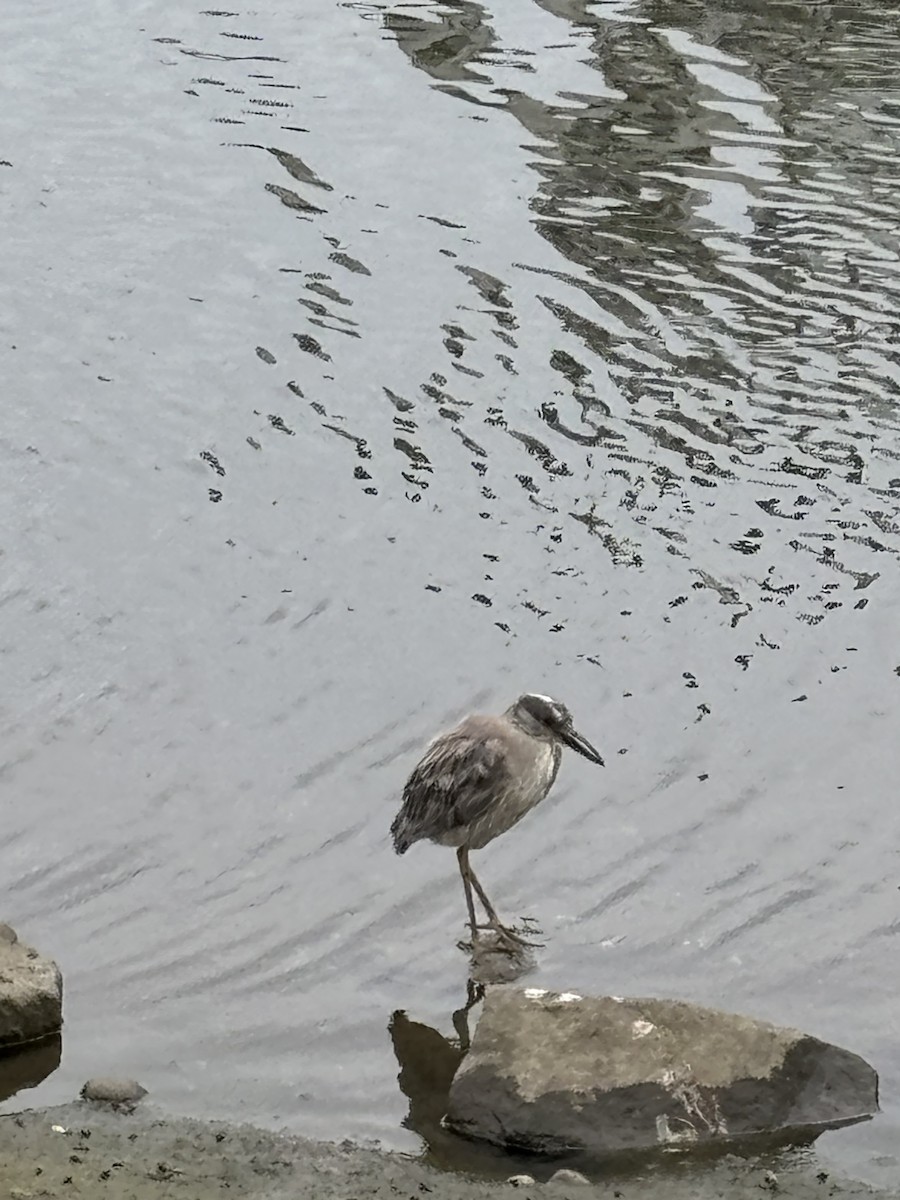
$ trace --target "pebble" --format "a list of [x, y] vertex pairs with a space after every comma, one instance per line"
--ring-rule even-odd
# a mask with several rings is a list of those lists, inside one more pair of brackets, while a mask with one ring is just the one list
[[558, 1170], [552, 1175], [548, 1181], [551, 1184], [568, 1184], [587, 1185], [591, 1182], [583, 1174], [575, 1170], [562, 1168]]
[[515, 1187], [522, 1187], [535, 1185], [535, 1180], [532, 1176], [525, 1174], [519, 1174], [508, 1177], [506, 1182]]
[[105, 1077], [97, 1077], [86, 1082], [80, 1092], [82, 1098], [89, 1101], [113, 1105], [130, 1106], [134, 1105], [147, 1094], [147, 1090], [141, 1084], [134, 1080], [120, 1079]]

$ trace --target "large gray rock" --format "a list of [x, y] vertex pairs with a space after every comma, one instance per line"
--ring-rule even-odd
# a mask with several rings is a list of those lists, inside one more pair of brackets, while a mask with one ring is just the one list
[[682, 1002], [654, 999], [624, 999], [497, 987], [490, 989], [469, 1050], [451, 1084], [446, 1124], [458, 1133], [509, 1147], [549, 1153], [578, 1149], [601, 1153], [739, 1140], [759, 1134], [774, 1134], [786, 1140], [810, 1140], [826, 1129], [864, 1119], [878, 1111], [877, 1074], [861, 1057], [795, 1030]]
[[17, 935], [8, 925], [0, 924], [0, 1051], [4, 1050], [57, 1033], [62, 1026], [62, 977], [56, 963], [42, 957], [34, 950], [18, 941]]

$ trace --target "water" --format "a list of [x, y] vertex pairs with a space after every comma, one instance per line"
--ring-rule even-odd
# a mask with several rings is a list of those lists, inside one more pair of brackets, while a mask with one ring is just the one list
[[134, 1074], [171, 1109], [417, 1149], [391, 1043], [398, 1010], [447, 1036], [465, 996], [464, 903], [452, 853], [426, 845], [396, 860], [386, 835], [404, 779], [427, 738], [470, 708], [500, 709], [526, 688], [560, 695], [608, 761], [605, 773], [569, 755], [551, 799], [475, 864], [504, 913], [536, 915], [548, 938], [529, 984], [689, 998], [800, 1026], [866, 1055], [882, 1073], [883, 1116], [820, 1141], [819, 1158], [876, 1181], [896, 1173], [898, 1050], [896, 938], [900, 932], [898, 555], [899, 549], [900, 38], [880, 5], [498, 1], [494, 4], [269, 3], [246, 11], [192, 10], [170, 1], [14, 3], [3, 12], [2, 73], [13, 96], [0, 125], [4, 518], [0, 602], [3, 918], [62, 965], [67, 991], [62, 1065], [21, 1102], [67, 1099], [90, 1073]]

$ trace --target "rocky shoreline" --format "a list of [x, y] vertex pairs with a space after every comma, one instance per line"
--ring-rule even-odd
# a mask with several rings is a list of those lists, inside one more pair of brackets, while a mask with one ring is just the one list
[[[900, 1191], [883, 1191], [829, 1174], [806, 1150], [762, 1151], [754, 1158], [722, 1154], [711, 1159], [675, 1152], [641, 1157], [638, 1165], [609, 1161], [584, 1175], [569, 1168], [578, 1164], [544, 1156], [525, 1157], [494, 1146], [484, 1162], [486, 1178], [438, 1166], [440, 1140], [419, 1158], [345, 1143], [334, 1145], [252, 1127], [167, 1115], [144, 1102], [145, 1090], [137, 1081], [101, 1079], [87, 1081], [78, 1100], [62, 1106], [0, 1115], [0, 1200], [67, 1200], [99, 1196], [115, 1200], [359, 1200], [362, 1196], [385, 1200], [436, 1192], [450, 1200], [485, 1200], [517, 1190], [528, 1196], [602, 1195], [620, 1200], [758, 1200], [761, 1191], [795, 1200], [900, 1199]], [[13, 929], [0, 925], [0, 1042], [6, 1072], [0, 1072], [0, 1100], [5, 1100], [57, 1068], [60, 1055], [62, 980], [56, 964], [19, 942]], [[595, 1018], [597, 1006], [625, 1027], [622, 1063], [634, 1068], [634, 1014], [620, 998], [594, 1000], [533, 990], [520, 995], [502, 990], [485, 1003], [496, 1024], [510, 1008], [514, 1028], [552, 1016], [557, 1039], [567, 1020], [572, 1026], [577, 1061], [583, 1060], [578, 1022]], [[673, 1036], [694, 1012], [684, 1005], [656, 1005], [652, 1022], [638, 1021], [640, 1038], [651, 1029]], [[755, 1046], [751, 1064], [736, 1072], [744, 1080], [755, 1063], [763, 1077], [758, 1044], [770, 1052], [775, 1038], [796, 1034], [738, 1019]], [[711, 1045], [719, 1075], [724, 1060], [714, 1039], [727, 1015], [702, 1010], [703, 1036], [691, 1031], [690, 1046]], [[524, 1072], [530, 1077], [534, 1047], [549, 1048], [557, 1065], [565, 1056], [546, 1030], [523, 1038]], [[484, 1071], [497, 1049], [487, 1020], [473, 1049], [472, 1069]], [[840, 1051], [863, 1072], [863, 1112], [877, 1106], [877, 1096], [866, 1108], [874, 1074], [866, 1064]], [[443, 1097], [431, 1123], [444, 1139], [453, 1139], [440, 1118], [447, 1106]], [[407, 1025], [398, 1013], [392, 1028], [395, 1041]], [[726, 1041], [733, 1051], [741, 1040], [729, 1025]], [[448, 1089], [461, 1052], [456, 1050], [446, 1082]], [[616, 1045], [611, 1026], [603, 1044]], [[631, 1075], [614, 1082], [634, 1087]], [[30, 1043], [26, 1053], [8, 1052]]]
[[764, 1162], [730, 1157], [704, 1164], [681, 1159], [650, 1170], [614, 1176], [606, 1174], [589, 1183], [565, 1176], [557, 1182], [491, 1181], [438, 1170], [423, 1160], [348, 1144], [329, 1145], [251, 1127], [168, 1116], [145, 1104], [130, 1112], [80, 1100], [69, 1105], [0, 1116], [0, 1195], [6, 1200], [70, 1200], [74, 1197], [111, 1200], [258, 1200], [392, 1200], [435, 1193], [448, 1200], [490, 1200], [513, 1193], [551, 1198], [600, 1196], [624, 1200], [758, 1200], [761, 1195], [776, 1195], [793, 1200], [899, 1200], [900, 1191], [882, 1191], [825, 1173], [812, 1156], [795, 1151]]

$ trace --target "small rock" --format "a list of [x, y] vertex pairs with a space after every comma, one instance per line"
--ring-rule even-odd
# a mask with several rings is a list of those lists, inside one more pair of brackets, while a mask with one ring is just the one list
[[527, 1174], [519, 1174], [508, 1177], [506, 1182], [515, 1187], [522, 1187], [535, 1185], [535, 1179], [531, 1176]]
[[575, 1170], [562, 1168], [558, 1170], [552, 1175], [548, 1181], [551, 1184], [587, 1185], [590, 1181], [581, 1173]]
[[125, 1080], [106, 1077], [100, 1077], [87, 1081], [81, 1090], [81, 1098], [91, 1102], [132, 1108], [147, 1094], [147, 1090], [135, 1080]]
[[0, 923], [0, 941], [5, 942], [11, 945], [16, 943], [18, 939], [16, 932], [7, 923]]

